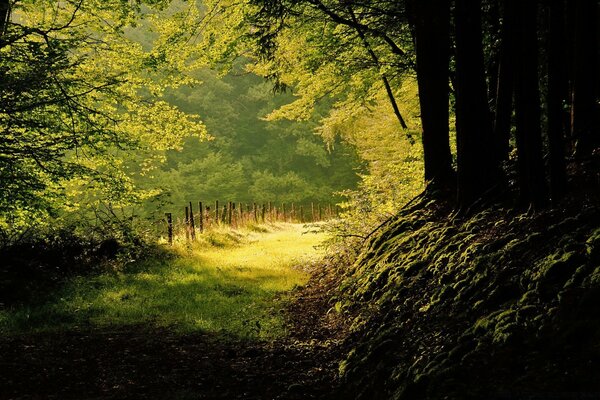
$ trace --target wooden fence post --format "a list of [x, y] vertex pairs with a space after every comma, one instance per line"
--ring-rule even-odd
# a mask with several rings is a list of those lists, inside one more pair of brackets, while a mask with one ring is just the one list
[[202, 233], [204, 229], [204, 216], [203, 205], [201, 201], [198, 202], [199, 208], [199, 229], [200, 233]]
[[227, 214], [228, 221], [228, 225], [231, 226], [232, 224], [232, 220], [233, 210], [235, 203], [231, 202], [228, 202], [228, 216]]
[[219, 219], [219, 203], [217, 199], [215, 202], [215, 222], [218, 224], [220, 220]]
[[190, 213], [190, 217], [189, 221], [190, 225], [189, 226], [192, 240], [195, 240], [195, 227], [193, 211], [192, 202], [189, 202]]
[[189, 240], [190, 238], [189, 221], [189, 210], [187, 206], [185, 208], [185, 226], [186, 240], [190, 241]]
[[173, 243], [173, 227], [172, 214], [170, 213], [165, 213], [166, 218], [167, 222], [168, 234], [168, 241], [169, 245], [172, 245]]

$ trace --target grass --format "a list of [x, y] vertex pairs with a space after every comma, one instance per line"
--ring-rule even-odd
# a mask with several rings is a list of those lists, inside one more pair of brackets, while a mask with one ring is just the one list
[[317, 247], [324, 239], [324, 233], [307, 232], [300, 224], [277, 224], [264, 229], [239, 231], [215, 230], [200, 236], [198, 241], [192, 244], [177, 242], [174, 247], [177, 257], [170, 259], [152, 259], [137, 263], [126, 272], [108, 273], [90, 277], [79, 277], [69, 282], [48, 301], [43, 304], [0, 311], [0, 331], [8, 334], [29, 331], [65, 330], [80, 327], [101, 327], [139, 324], [172, 328], [183, 332], [204, 331], [234, 336], [267, 339], [284, 334], [285, 330], [281, 316], [282, 294], [306, 282], [307, 274], [294, 266], [310, 263], [322, 256]]

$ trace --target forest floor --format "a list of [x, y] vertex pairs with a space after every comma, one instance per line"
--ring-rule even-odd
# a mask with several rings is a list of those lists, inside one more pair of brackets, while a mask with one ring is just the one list
[[174, 399], [311, 399], [328, 392], [336, 380], [339, 352], [345, 326], [337, 313], [327, 313], [329, 306], [326, 292], [337, 284], [330, 273], [316, 270], [315, 263], [323, 254], [317, 247], [325, 236], [299, 224], [274, 227], [265, 232], [215, 234], [198, 245], [178, 247], [179, 256], [160, 263], [149, 261], [137, 263], [123, 271], [70, 279], [53, 293], [36, 303], [0, 308], [0, 399], [116, 399], [139, 398]]

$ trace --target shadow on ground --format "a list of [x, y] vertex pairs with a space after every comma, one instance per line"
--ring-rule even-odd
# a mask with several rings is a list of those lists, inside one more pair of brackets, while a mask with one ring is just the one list
[[152, 329], [141, 327], [36, 334], [0, 339], [0, 399], [177, 399], [304, 399], [319, 398], [320, 394], [326, 393], [334, 380], [333, 372], [335, 368], [326, 348], [304, 346], [296, 342], [244, 342], [228, 340], [213, 335], [201, 334], [182, 335], [165, 329]]

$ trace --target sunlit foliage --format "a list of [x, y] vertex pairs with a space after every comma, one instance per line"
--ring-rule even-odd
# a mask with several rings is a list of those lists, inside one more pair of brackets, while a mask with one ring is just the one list
[[205, 137], [205, 128], [195, 116], [183, 113], [160, 98], [166, 88], [179, 86], [193, 81], [178, 68], [186, 61], [175, 52], [178, 42], [173, 33], [182, 30], [177, 13], [171, 18], [153, 19], [157, 45], [149, 52], [145, 52], [140, 44], [125, 37], [124, 30], [144, 17], [151, 18], [151, 7], [164, 8], [168, 2], [150, 2], [146, 5], [137, 3], [82, 1], [77, 2], [23, 1], [12, 4], [12, 18], [0, 40], [0, 129], [2, 133], [0, 144], [0, 226], [1, 230], [25, 228], [59, 212], [96, 208], [100, 203], [127, 204], [145, 194], [135, 191], [131, 180], [132, 166], [136, 173], [146, 173], [164, 158], [164, 150], [180, 147], [183, 137]]

